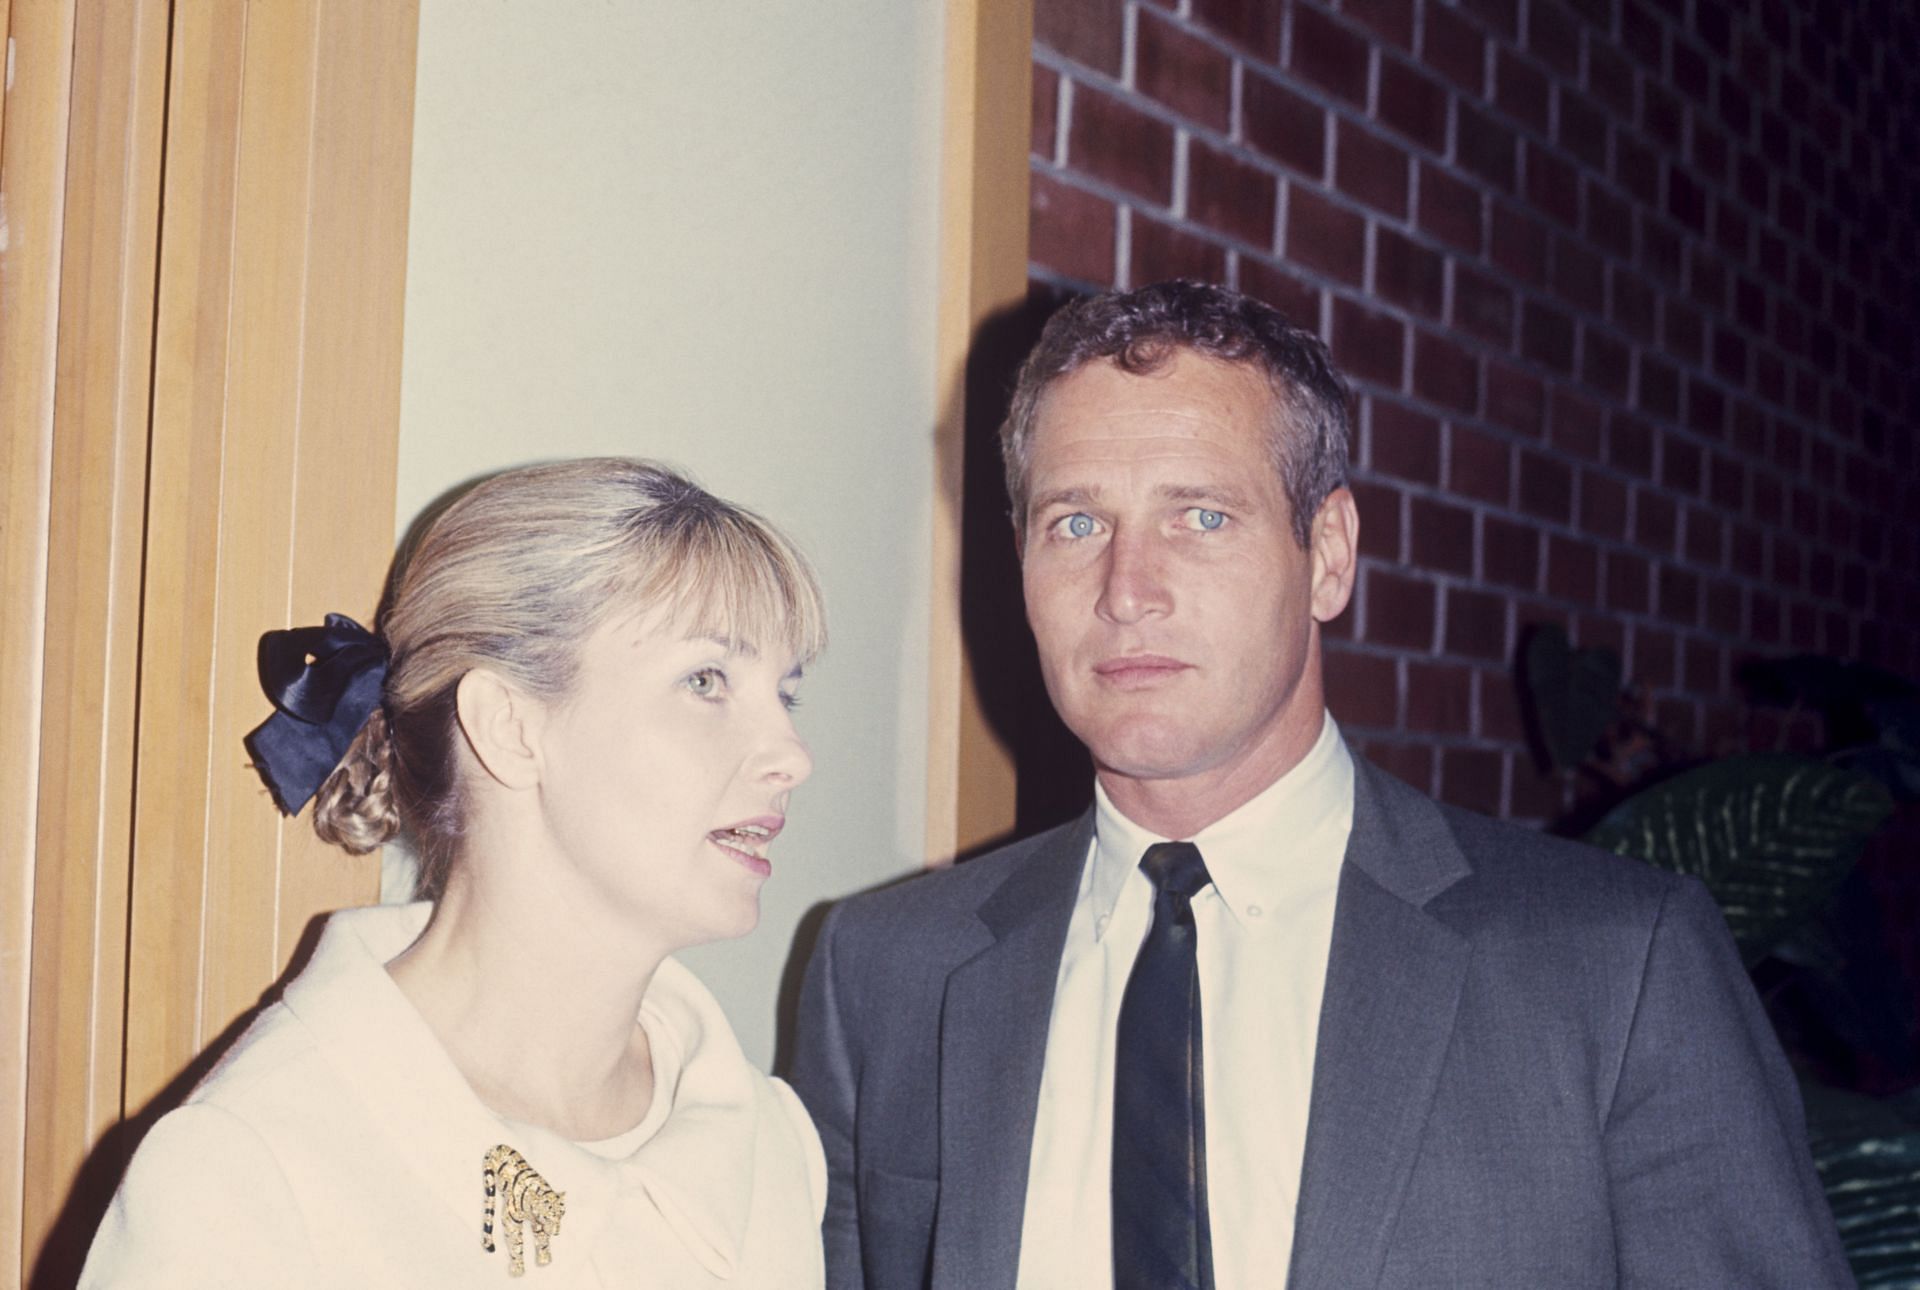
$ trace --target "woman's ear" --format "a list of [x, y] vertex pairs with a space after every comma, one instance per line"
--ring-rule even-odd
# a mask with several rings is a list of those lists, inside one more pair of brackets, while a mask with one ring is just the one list
[[537, 700], [492, 671], [477, 668], [468, 672], [458, 683], [456, 694], [457, 715], [464, 738], [476, 759], [493, 779], [509, 789], [531, 789], [539, 780], [538, 728], [544, 709]]

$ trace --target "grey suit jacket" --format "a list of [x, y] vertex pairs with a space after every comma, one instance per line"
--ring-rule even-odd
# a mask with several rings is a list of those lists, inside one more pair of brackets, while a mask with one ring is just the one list
[[[1356, 758], [1354, 827], [1342, 868], [1317, 1049], [1289, 1286], [1304, 1290], [1367, 1287], [1843, 1287], [1853, 1285], [1806, 1150], [1799, 1095], [1717, 910], [1700, 886], [1642, 865], [1440, 806]], [[1057, 967], [1091, 833], [1091, 816], [955, 868], [846, 901], [829, 915], [805, 981], [792, 1080], [820, 1127], [831, 1172], [825, 1243], [833, 1290], [999, 1290], [1015, 1285], [1031, 1141]], [[1210, 1107], [1209, 1130], [1232, 1133], [1231, 1111]]]

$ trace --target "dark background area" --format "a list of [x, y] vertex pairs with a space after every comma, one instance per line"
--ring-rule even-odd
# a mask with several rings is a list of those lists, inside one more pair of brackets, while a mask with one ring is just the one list
[[1541, 772], [1527, 748], [1512, 681], [1513, 652], [1529, 624], [1563, 623], [1576, 645], [1613, 647], [1663, 733], [1702, 755], [1818, 738], [1744, 704], [1733, 671], [1749, 655], [1815, 651], [1920, 675], [1920, 470], [1916, 466], [1916, 266], [1920, 266], [1920, 6], [1883, 0], [1837, 3], [1604, 0], [1166, 0], [1036, 0], [1030, 275], [1042, 295], [1198, 275], [1264, 297], [1325, 337], [1357, 391], [1356, 489], [1362, 516], [1363, 574], [1354, 605], [1335, 627], [1329, 666], [1332, 710], [1374, 759], [1443, 799], [1498, 816], [1546, 823], [1573, 805], [1573, 782]]
[[[1036, 0], [1029, 307], [998, 326], [1027, 334], [1062, 295], [1185, 275], [1223, 282], [1270, 301], [1326, 339], [1355, 390], [1354, 482], [1362, 519], [1362, 573], [1353, 604], [1329, 634], [1329, 702], [1347, 735], [1377, 762], [1444, 801], [1542, 827], [1588, 814], [1618, 787], [1543, 767], [1524, 730], [1513, 665], [1529, 628], [1556, 623], [1577, 647], [1617, 651], [1634, 705], [1674, 761], [1825, 743], [1817, 716], [1750, 704], [1735, 677], [1745, 660], [1811, 652], [1920, 678], [1920, 204], [1920, 8], [1905, 0], [1669, 0]], [[1064, 751], [1030, 683], [1007, 695], [997, 722], [1021, 751], [1022, 830], [1063, 817], [1085, 796], [1085, 764]], [[1861, 871], [1907, 979], [1920, 982], [1920, 822], [1909, 808], [1870, 850]], [[1009, 677], [1026, 655], [1016, 596], [991, 606], [986, 576], [971, 580], [969, 641]], [[985, 422], [972, 428], [968, 484], [1001, 495]]]

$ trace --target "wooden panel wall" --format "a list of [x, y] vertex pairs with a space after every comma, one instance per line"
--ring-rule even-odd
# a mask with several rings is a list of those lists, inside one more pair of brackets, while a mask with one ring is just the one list
[[377, 865], [319, 845], [305, 818], [281, 822], [246, 759], [240, 739], [265, 713], [253, 666], [260, 631], [339, 611], [371, 623], [391, 547], [416, 8], [387, 0], [258, 0], [249, 6], [186, 4], [175, 7], [154, 394], [130, 953], [141, 968], [128, 992], [126, 1106], [136, 1109], [160, 1091], [284, 969], [314, 912], [375, 898]]
[[0, 1282], [69, 1285], [132, 1134], [114, 1127], [189, 1086], [212, 1043], [282, 974], [316, 912], [375, 898], [377, 863], [320, 846], [306, 821], [281, 822], [248, 764], [240, 737], [269, 711], [254, 674], [259, 632], [340, 610], [370, 621], [391, 551], [417, 6], [410, 0], [0, 0], [0, 24], [15, 40], [15, 85], [0, 109], [0, 166], [10, 222], [0, 264], [0, 569], [7, 599], [0, 620]]
[[943, 492], [936, 500], [932, 545], [929, 765], [927, 852], [931, 866], [950, 863], [955, 855], [1012, 830], [1016, 803], [1013, 759], [984, 719], [961, 632], [961, 573], [968, 360], [985, 321], [1025, 299], [1027, 279], [1028, 149], [1031, 94], [1032, 0], [948, 0], [938, 349], [941, 419], [936, 438], [936, 474]]
[[21, 1220], [27, 1187], [20, 1163], [27, 1132], [26, 1091], [30, 980], [50, 497], [52, 473], [56, 334], [74, 14], [72, 1], [21, 0], [17, 5], [0, 3], [12, 57], [7, 90], [0, 98], [0, 192], [5, 194], [5, 247], [0, 252], [0, 495], [0, 733], [0, 1281], [18, 1275], [23, 1255]]
[[168, 18], [165, 0], [131, 0], [114, 7], [83, 0], [76, 12], [59, 314], [45, 616], [45, 661], [33, 916], [25, 1176], [33, 1181], [22, 1217], [29, 1247], [49, 1232], [89, 1150], [120, 1118], [133, 751], [155, 263]]

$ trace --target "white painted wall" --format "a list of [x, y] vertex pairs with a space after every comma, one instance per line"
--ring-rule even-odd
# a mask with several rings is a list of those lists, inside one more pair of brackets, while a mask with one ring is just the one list
[[800, 917], [811, 905], [918, 867], [924, 828], [928, 541], [935, 404], [933, 350], [942, 6], [939, 0], [423, 0], [418, 71], [397, 522], [402, 531], [437, 494], [475, 474], [530, 460], [590, 454], [643, 454], [682, 466], [713, 491], [761, 510], [793, 535], [817, 564], [830, 605], [832, 645], [807, 679], [799, 722], [815, 753], [815, 777], [796, 795], [756, 935], [686, 956], [724, 1002], [750, 1057], [766, 1064], [773, 1054], [776, 988]]

